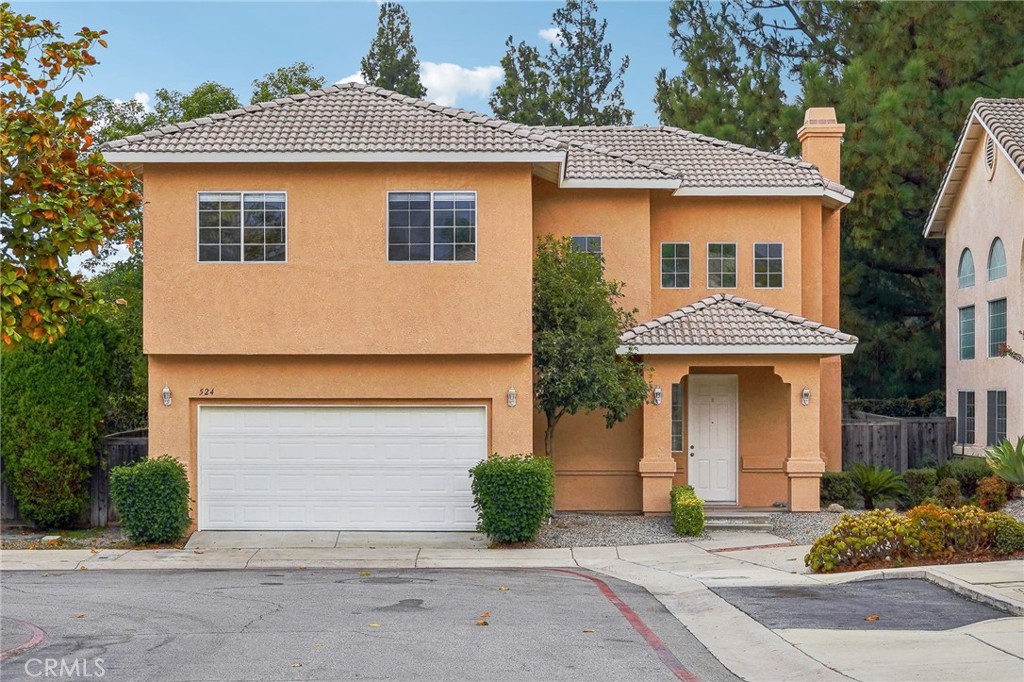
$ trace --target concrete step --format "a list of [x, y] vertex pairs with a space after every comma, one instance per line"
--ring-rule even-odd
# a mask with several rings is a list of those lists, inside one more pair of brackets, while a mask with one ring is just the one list
[[729, 522], [723, 523], [712, 519], [705, 522], [705, 529], [709, 531], [736, 531], [759, 532], [769, 533], [772, 529], [771, 523], [748, 522]]
[[771, 512], [705, 508], [705, 529], [712, 531], [735, 531], [768, 532], [772, 531]]

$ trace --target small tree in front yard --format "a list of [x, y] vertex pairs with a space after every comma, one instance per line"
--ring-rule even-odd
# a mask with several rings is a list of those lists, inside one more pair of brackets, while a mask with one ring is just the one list
[[645, 377], [643, 364], [630, 357], [616, 354], [620, 334], [635, 324], [633, 312], [622, 309], [618, 304], [623, 295], [623, 283], [604, 279], [601, 257], [577, 250], [569, 238], [557, 239], [548, 235], [539, 242], [534, 268], [533, 319], [534, 330], [533, 353], [536, 376], [534, 385], [536, 408], [546, 416], [545, 455], [552, 457], [555, 430], [563, 415], [604, 409], [607, 428], [623, 420], [646, 399], [650, 388]]

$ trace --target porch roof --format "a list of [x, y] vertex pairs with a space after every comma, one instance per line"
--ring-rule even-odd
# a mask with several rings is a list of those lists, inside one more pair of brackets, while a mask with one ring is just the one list
[[625, 331], [620, 338], [619, 354], [791, 354], [836, 355], [852, 353], [858, 341], [856, 337], [799, 316], [729, 294], [716, 294]]

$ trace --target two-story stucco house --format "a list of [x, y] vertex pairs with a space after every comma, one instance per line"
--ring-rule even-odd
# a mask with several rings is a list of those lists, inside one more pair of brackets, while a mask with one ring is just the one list
[[946, 394], [947, 415], [957, 417], [956, 451], [981, 456], [986, 446], [1024, 435], [1024, 366], [1002, 355], [1001, 346], [1007, 342], [1019, 351], [1024, 343], [1017, 331], [1024, 329], [1024, 99], [977, 99], [973, 105], [924, 228], [925, 237], [945, 239]]
[[839, 149], [844, 128], [829, 109], [811, 109], [800, 132], [804, 160], [785, 158], [672, 128], [533, 128], [357, 84], [345, 84], [155, 130], [106, 145], [106, 159], [137, 171], [145, 186], [145, 345], [151, 377], [150, 452], [180, 458], [190, 473], [200, 529], [471, 529], [475, 523], [467, 469], [490, 453], [543, 452], [543, 417], [535, 413], [532, 396], [532, 261], [537, 238], [547, 234], [572, 236], [580, 248], [603, 255], [606, 276], [627, 282], [625, 303], [647, 322], [623, 335], [620, 353], [641, 356], [656, 384], [649, 403], [609, 431], [598, 414], [563, 419], [554, 442], [558, 509], [653, 513], [667, 511], [671, 484], [691, 482], [708, 503], [759, 507], [785, 500], [795, 510], [817, 509], [821, 472], [840, 468], [840, 356], [854, 350], [856, 339], [839, 331], [839, 213], [853, 195], [839, 184]]

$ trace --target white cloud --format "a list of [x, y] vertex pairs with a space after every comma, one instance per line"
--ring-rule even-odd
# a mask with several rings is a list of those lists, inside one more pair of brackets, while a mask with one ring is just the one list
[[561, 43], [561, 35], [559, 29], [551, 27], [553, 28], [548, 28], [540, 29], [538, 32], [539, 37], [549, 43], [560, 45]]
[[[145, 92], [137, 92], [133, 95], [132, 99], [142, 105], [144, 111], [149, 112], [153, 111], [153, 110], [150, 104], [151, 100], [151, 96]], [[114, 97], [112, 101], [116, 104], [120, 104], [125, 101]]]
[[427, 90], [427, 98], [445, 106], [454, 106], [460, 97], [465, 96], [487, 97], [495, 85], [502, 79], [504, 72], [500, 66], [484, 66], [468, 68], [452, 63], [437, 63], [425, 61], [421, 63], [420, 79]]
[[341, 79], [335, 82], [335, 84], [352, 83], [364, 83], [364, 80], [360, 71], [354, 73], [344, 77]]

